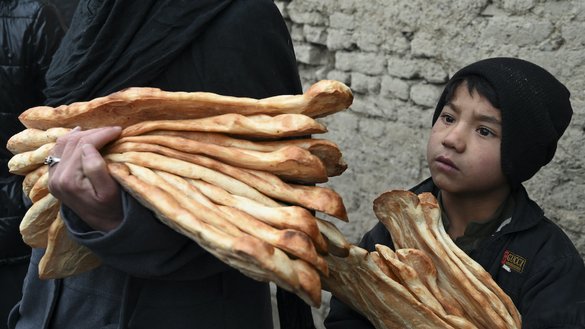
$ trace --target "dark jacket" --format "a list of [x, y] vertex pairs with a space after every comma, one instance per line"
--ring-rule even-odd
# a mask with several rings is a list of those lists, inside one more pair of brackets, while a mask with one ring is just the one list
[[44, 76], [50, 60], [58, 45], [64, 32], [60, 19], [55, 8], [41, 1], [35, 0], [0, 0], [0, 206], [0, 329], [4, 328], [8, 312], [20, 300], [22, 283], [25, 274], [30, 253], [30, 249], [22, 240], [19, 230], [20, 222], [29, 204], [23, 197], [22, 188], [22, 177], [9, 174], [7, 164], [12, 155], [6, 148], [7, 139], [24, 128], [16, 117], [30, 107], [43, 104]]
[[[25, 110], [31, 107], [44, 104], [43, 90], [45, 86], [44, 77], [52, 57], [57, 48], [64, 33], [64, 29], [59, 15], [54, 6], [38, 0], [0, 0], [0, 58], [0, 155], [3, 160], [8, 159], [13, 155], [5, 149], [7, 139], [24, 128], [16, 117]], [[6, 177], [6, 166], [3, 162], [2, 177]]]
[[[542, 209], [528, 197], [525, 189], [521, 186], [513, 195], [516, 205], [511, 222], [504, 226], [485, 241], [470, 256], [487, 270], [497, 283], [512, 299], [522, 316], [523, 328], [535, 329], [540, 328], [585, 328], [585, 268], [582, 258], [570, 240], [560, 228], [544, 216]], [[354, 329], [373, 327], [366, 319], [333, 297], [331, 301], [331, 310], [325, 322], [327, 329], [349, 328]], [[363, 238], [359, 245], [372, 252], [376, 243], [394, 246], [389, 233], [382, 223], [377, 223]], [[414, 193], [432, 192], [436, 197], [438, 190], [430, 178], [412, 189]], [[521, 266], [506, 270], [503, 265], [511, 254], [522, 260]]]
[[[89, 248], [103, 260], [104, 265], [86, 273], [58, 280], [39, 280], [37, 274], [39, 260], [45, 251], [34, 249], [25, 285], [25, 294], [19, 306], [10, 315], [11, 328], [26, 329], [56, 328], [61, 329], [139, 328], [143, 329], [216, 328], [246, 328], [255, 329], [272, 328], [271, 298], [268, 284], [250, 279], [217, 259], [190, 239], [176, 232], [156, 219], [152, 212], [142, 206], [131, 196], [124, 194], [124, 220], [118, 228], [106, 234], [92, 230], [67, 209], [63, 208], [66, 224], [74, 239]], [[260, 98], [283, 94], [300, 94], [301, 88], [292, 43], [286, 26], [277, 8], [271, 0], [235, 0], [220, 11], [185, 49], [169, 62], [153, 80], [135, 81], [137, 86], [151, 86], [170, 91], [208, 91], [226, 95]], [[112, 77], [114, 83], [126, 83], [125, 76]], [[99, 86], [96, 90], [108, 91], [109, 86]], [[85, 10], [88, 2], [82, 1], [79, 8]], [[78, 16], [74, 16], [71, 29], [75, 26]]]

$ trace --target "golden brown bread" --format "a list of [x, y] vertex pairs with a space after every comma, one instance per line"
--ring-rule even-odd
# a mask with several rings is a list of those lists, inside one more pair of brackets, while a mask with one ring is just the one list
[[324, 288], [348, 305], [362, 314], [378, 329], [409, 328], [425, 328], [429, 329], [444, 328], [454, 328], [450, 324], [436, 314], [429, 308], [416, 299], [403, 285], [385, 274], [374, 259], [379, 256], [368, 252], [360, 247], [351, 245], [349, 257], [341, 258], [331, 255], [325, 256], [331, 270], [328, 278], [321, 278]]
[[424, 193], [418, 196], [408, 191], [388, 191], [374, 200], [374, 211], [377, 217], [390, 231], [396, 251], [382, 245], [375, 245], [375, 251], [370, 252], [352, 245], [348, 256], [344, 258], [331, 255], [325, 256], [330, 270], [330, 276], [322, 279], [324, 288], [364, 316], [378, 329], [401, 328], [455, 328], [459, 329], [496, 328], [521, 328], [520, 315], [508, 296], [499, 288], [488, 273], [455, 245], [444, 230], [437, 201], [431, 193]]
[[347, 169], [347, 165], [343, 159], [341, 152], [336, 144], [328, 140], [324, 139], [308, 138], [288, 139], [273, 141], [254, 141], [243, 139], [234, 138], [224, 134], [204, 132], [161, 130], [157, 130], [146, 133], [149, 135], [176, 136], [193, 140], [200, 142], [256, 151], [267, 152], [275, 151], [284, 147], [294, 145], [307, 150], [312, 154], [318, 157], [324, 164], [327, 170], [327, 176], [332, 177], [337, 176], [343, 173]]
[[21, 114], [19, 119], [28, 128], [33, 128], [45, 130], [54, 127], [72, 128], [79, 126], [85, 129], [111, 125], [126, 127], [135, 123], [149, 120], [186, 119], [194, 119], [228, 113], [239, 113], [245, 115], [265, 114], [274, 115], [286, 113], [303, 114], [314, 118], [328, 115], [340, 111], [349, 107], [353, 100], [353, 96], [350, 89], [341, 82], [330, 80], [323, 80], [314, 84], [303, 95], [284, 95], [261, 99], [225, 96], [204, 92], [168, 92], [153, 88], [129, 88], [104, 97], [97, 98], [87, 102], [79, 102], [54, 108], [45, 106], [34, 107]]
[[163, 146], [191, 154], [198, 154], [213, 158], [222, 162], [243, 168], [259, 170], [272, 173], [286, 180], [310, 183], [321, 183], [327, 181], [327, 172], [323, 163], [320, 159], [304, 149], [293, 145], [272, 151], [268, 152], [249, 150], [233, 147], [229, 147], [206, 143], [175, 136], [136, 136], [123, 138], [117, 141], [117, 143], [129, 142], [153, 144]]
[[335, 256], [342, 257], [346, 257], [349, 253], [349, 249], [351, 245], [339, 229], [335, 225], [328, 221], [315, 217], [317, 219], [317, 223], [319, 230], [324, 237], [327, 243], [328, 248], [328, 252]]
[[440, 303], [446, 312], [446, 313], [460, 317], [464, 316], [463, 308], [459, 302], [452, 295], [444, 293], [438, 286], [437, 271], [435, 266], [429, 256], [420, 250], [411, 248], [409, 249], [398, 249], [395, 253], [398, 259], [403, 263], [414, 269], [419, 275], [425, 285], [433, 295]]
[[39, 263], [39, 278], [44, 280], [47, 279], [58, 279], [82, 273], [93, 269], [101, 265], [101, 261], [95, 254], [85, 247], [72, 240], [68, 235], [66, 227], [59, 212], [56, 218], [51, 225], [48, 232], [47, 248]]
[[237, 233], [237, 237], [219, 229], [203, 220], [196, 214], [183, 207], [185, 204], [178, 201], [172, 194], [158, 186], [147, 183], [131, 174], [128, 166], [120, 163], [112, 163], [107, 166], [115, 179], [138, 200], [150, 209], [154, 211], [158, 218], [170, 227], [197, 242], [202, 247], [226, 263], [253, 278], [264, 281], [274, 281], [282, 287], [296, 293], [308, 303], [315, 306], [320, 304], [320, 299], [308, 298], [317, 296], [316, 292], [306, 291], [307, 288], [320, 290], [320, 286], [313, 283], [299, 283], [300, 278], [290, 258], [282, 251], [250, 235]]
[[299, 114], [283, 114], [275, 116], [262, 115], [244, 116], [239, 114], [232, 113], [197, 119], [183, 120], [176, 119], [172, 120], [145, 121], [126, 127], [122, 132], [121, 137], [141, 135], [157, 130], [169, 130], [222, 133], [243, 136], [247, 138], [264, 139], [274, 139], [288, 137], [297, 137], [327, 132], [326, 127], [313, 119], [307, 116]]
[[52, 194], [48, 194], [32, 205], [26, 213], [21, 222], [19, 228], [24, 242], [34, 248], [46, 248], [49, 228], [55, 219], [60, 207], [60, 202]]
[[48, 166], [44, 165], [46, 166], [41, 166], [34, 170], [26, 174], [26, 175], [23, 181], [23, 191], [26, 195], [30, 197], [30, 192], [36, 183], [44, 174], [48, 172]]
[[127, 152], [123, 153], [110, 153], [104, 157], [109, 161], [123, 163], [130, 163], [157, 170], [169, 172], [187, 178], [200, 179], [221, 187], [233, 194], [247, 197], [262, 204], [271, 205], [276, 205], [277, 203], [251, 187], [233, 178], [216, 171], [188, 162], [159, 155], [154, 153], [144, 152]]
[[12, 136], [8, 141], [6, 146], [8, 150], [15, 154], [24, 153], [22, 152], [32, 151], [46, 144], [56, 142], [57, 138], [64, 135], [72, 129], [57, 127], [56, 127], [45, 130], [35, 129], [26, 129]]
[[327, 243], [319, 231], [316, 219], [312, 215], [309, 211], [301, 207], [294, 206], [278, 207], [268, 207], [254, 201], [241, 196], [231, 194], [221, 188], [200, 180], [186, 179], [194, 186], [216, 204], [227, 206], [240, 210], [270, 225], [279, 229], [291, 229], [303, 232], [310, 237], [318, 251], [322, 253], [327, 253]]
[[[380, 245], [376, 245], [376, 249], [389, 269], [398, 278], [400, 283], [411, 292], [411, 294], [427, 307], [431, 309], [436, 314], [446, 314], [444, 308], [423, 282], [420, 277], [422, 275], [428, 276], [432, 274], [434, 266], [430, 266], [419, 273], [417, 272], [411, 267], [398, 259], [393, 250], [386, 246]], [[430, 262], [426, 264], [431, 264]]]
[[[325, 213], [347, 222], [347, 213], [341, 196], [331, 189], [317, 186], [310, 186], [287, 183], [275, 175], [261, 171], [247, 169], [235, 167], [216, 160], [195, 154], [192, 154], [153, 144], [126, 142], [114, 144], [107, 149], [105, 153], [145, 152], [149, 152], [158, 154], [192, 163], [214, 170], [238, 180], [254, 188], [265, 195], [274, 199], [298, 205]], [[278, 206], [276, 203], [263, 204], [271, 206], [271, 205]]]
[[323, 273], [327, 273], [326, 263], [317, 254], [312, 242], [306, 234], [295, 230], [277, 230], [245, 213], [232, 208], [219, 206], [210, 201], [201, 191], [181, 177], [159, 171], [155, 172], [145, 168], [131, 164], [127, 164], [132, 174], [145, 182], [158, 187], [173, 195], [187, 209], [193, 213], [198, 215], [200, 219], [235, 237], [240, 237], [247, 233], [274, 246], [305, 260], [318, 267]]
[[519, 313], [509, 297], [501, 289], [484, 269], [455, 245], [445, 231], [441, 219], [440, 210], [435, 198], [430, 193], [423, 193], [420, 197], [408, 191], [390, 191], [384, 193], [374, 201], [374, 211], [379, 220], [385, 225], [392, 235], [396, 249], [413, 248], [425, 252], [436, 266], [439, 287], [461, 304], [466, 318], [479, 328], [519, 328], [521, 324]]
[[[109, 163], [109, 169], [122, 186], [153, 211], [162, 222], [194, 240], [221, 260], [254, 279], [273, 282], [295, 293], [312, 306], [319, 306], [321, 295], [320, 276], [328, 276], [328, 267], [322, 255], [330, 252], [340, 256], [349, 254], [349, 243], [332, 223], [318, 219], [309, 210], [320, 211], [347, 221], [347, 214], [340, 196], [332, 190], [321, 187], [299, 185], [325, 182], [331, 176], [340, 175], [347, 167], [337, 146], [332, 142], [307, 138], [311, 134], [327, 132], [326, 127], [313, 119], [348, 108], [352, 100], [351, 91], [343, 84], [333, 81], [323, 81], [313, 85], [304, 95], [285, 95], [260, 100], [222, 96], [208, 93], [170, 93], [150, 88], [132, 88], [109, 96], [56, 108], [40, 107], [28, 110], [19, 117], [28, 129], [10, 138], [9, 147], [14, 154], [10, 169], [17, 174], [26, 175], [25, 193], [35, 202], [23, 231], [35, 246], [48, 246], [39, 268], [41, 278], [56, 278], [76, 274], [90, 268], [93, 254], [70, 239], [61, 220], [49, 211], [58, 211], [58, 201], [49, 204], [47, 165], [42, 165], [58, 138], [78, 125], [83, 129], [106, 126], [119, 125], [124, 128], [120, 141], [101, 151]], [[137, 136], [159, 129], [171, 129], [167, 135]], [[207, 136], [205, 140], [194, 138], [197, 134]], [[281, 138], [304, 137], [289, 141]]]
[[30, 192], [28, 195], [32, 202], [34, 203], [38, 201], [49, 193], [48, 186], [49, 173], [47, 171], [40, 177], [38, 179], [30, 190]]
[[50, 153], [54, 147], [55, 143], [48, 143], [41, 146], [34, 150], [21, 153], [15, 155], [9, 160], [8, 165], [9, 171], [14, 174], [21, 175], [25, 175], [38, 168], [43, 165], [45, 159]]

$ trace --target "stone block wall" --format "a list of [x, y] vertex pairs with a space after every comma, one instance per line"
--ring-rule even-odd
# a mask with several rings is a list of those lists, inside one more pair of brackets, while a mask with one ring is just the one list
[[[354, 92], [355, 100], [350, 109], [320, 120], [327, 125], [329, 132], [322, 136], [338, 143], [350, 168], [342, 175], [331, 179], [326, 185], [341, 193], [349, 212], [350, 224], [335, 222], [352, 242], [356, 242], [377, 221], [372, 210], [372, 202], [381, 193], [390, 189], [407, 189], [428, 176], [425, 155], [426, 143], [435, 104], [447, 78], [461, 67], [480, 59], [495, 56], [515, 56], [535, 62], [551, 72], [571, 90], [574, 113], [573, 119], [559, 145], [555, 159], [526, 184], [531, 197], [543, 207], [550, 218], [561, 226], [585, 257], [585, 32], [585, 1], [579, 0], [302, 0], [276, 0], [287, 22], [293, 41], [304, 88], [321, 79], [334, 79], [346, 83]], [[324, 293], [324, 306], [314, 312], [317, 327], [322, 328], [322, 316], [327, 310], [328, 296]]]

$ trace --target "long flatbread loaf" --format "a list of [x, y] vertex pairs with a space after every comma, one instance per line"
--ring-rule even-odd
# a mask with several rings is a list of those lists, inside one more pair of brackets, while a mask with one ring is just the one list
[[[327, 270], [323, 259], [319, 260], [314, 246], [308, 235], [300, 231], [289, 229], [279, 230], [263, 222], [244, 212], [231, 207], [220, 206], [212, 202], [206, 197], [194, 186], [181, 177], [161, 171], [155, 171], [155, 173], [179, 191], [193, 200], [193, 202], [200, 202], [209, 209], [221, 212], [224, 218], [240, 230], [256, 237], [294, 256], [304, 259], [308, 262], [316, 266], [320, 266], [325, 274]], [[135, 165], [128, 165], [132, 167]]]
[[341, 82], [330, 80], [323, 80], [314, 84], [303, 95], [284, 95], [261, 99], [225, 96], [206, 92], [167, 92], [159, 89], [134, 87], [86, 102], [79, 102], [54, 108], [45, 106], [34, 107], [22, 113], [18, 119], [28, 128], [45, 129], [53, 127], [60, 127], [71, 128], [80, 126], [86, 129], [110, 125], [118, 125], [124, 127], [146, 120], [191, 119], [213, 116], [228, 113], [239, 113], [245, 115], [265, 114], [274, 115], [286, 113], [303, 114], [314, 118], [328, 115], [340, 111], [349, 107], [354, 99], [350, 89]]
[[197, 188], [211, 200], [216, 203], [238, 209], [275, 227], [282, 229], [292, 229], [303, 232], [311, 238], [317, 250], [327, 253], [327, 244], [319, 231], [316, 219], [304, 208], [295, 206], [281, 207], [267, 207], [254, 201], [241, 196], [233, 195], [218, 187], [200, 180], [187, 179]]
[[70, 276], [85, 272], [95, 268], [101, 265], [101, 260], [92, 252], [84, 246], [80, 245], [69, 237], [64, 223], [59, 212], [56, 218], [50, 226], [48, 232], [48, 237], [47, 248], [39, 263], [39, 279], [56, 279]]
[[263, 204], [273, 206], [279, 205], [275, 201], [240, 181], [216, 171], [195, 164], [180, 160], [166, 157], [155, 153], [143, 152], [126, 152], [124, 153], [110, 153], [105, 156], [106, 159], [113, 162], [130, 163], [152, 169], [169, 172], [183, 177], [203, 180], [217, 186], [220, 186], [231, 193], [249, 198]]
[[30, 192], [39, 179], [45, 174], [48, 173], [48, 166], [44, 165], [45, 166], [41, 166], [34, 170], [26, 174], [22, 184], [23, 188], [23, 192], [28, 196], [30, 197]]
[[374, 202], [374, 211], [377, 217], [391, 233], [394, 244], [397, 249], [411, 248], [418, 249], [426, 253], [433, 261], [437, 268], [438, 284], [445, 292], [456, 300], [462, 305], [465, 312], [465, 317], [480, 328], [521, 328], [520, 316], [510, 297], [506, 295], [483, 268], [458, 248], [452, 241], [445, 231], [441, 218], [440, 210], [434, 197], [428, 193], [424, 193], [419, 196], [407, 191], [390, 191], [382, 194]]
[[298, 114], [283, 114], [275, 116], [261, 115], [245, 116], [234, 113], [230, 113], [216, 116], [197, 119], [152, 120], [140, 122], [125, 128], [122, 132], [121, 137], [141, 135], [156, 130], [166, 130], [189, 131], [222, 133], [243, 136], [248, 138], [263, 139], [273, 139], [289, 137], [299, 137], [314, 134], [318, 134], [327, 132], [327, 128], [310, 117]]
[[375, 260], [376, 256], [357, 246], [351, 245], [349, 257], [341, 258], [330, 255], [326, 257], [330, 270], [329, 278], [322, 278], [324, 288], [362, 314], [378, 329], [403, 328], [424, 328], [428, 329], [445, 328], [454, 328], [425, 305], [416, 299], [401, 283], [396, 281], [389, 276], [377, 265], [379, 260]]
[[107, 148], [106, 153], [145, 152], [149, 152], [196, 164], [219, 172], [229, 176], [242, 182], [272, 198], [322, 212], [340, 219], [344, 221], [348, 221], [347, 214], [343, 201], [340, 195], [331, 189], [317, 186], [310, 186], [286, 183], [277, 176], [273, 174], [260, 171], [240, 168], [209, 158], [200, 155], [187, 153], [159, 145], [142, 143], [124, 142], [122, 143], [117, 143]]
[[320, 294], [313, 290], [321, 291], [320, 284], [316, 285], [312, 282], [300, 283], [300, 278], [308, 281], [309, 277], [300, 277], [297, 273], [297, 265], [282, 251], [250, 235], [242, 235], [235, 237], [201, 220], [197, 215], [185, 208], [171, 194], [157, 186], [151, 185], [132, 175], [126, 165], [119, 163], [109, 163], [108, 167], [110, 172], [118, 182], [138, 200], [154, 212], [161, 221], [178, 232], [194, 240], [202, 247], [230, 266], [255, 279], [263, 281], [272, 281], [284, 288], [297, 294], [310, 305], [317, 306], [321, 303]]
[[48, 194], [49, 194], [48, 185], [49, 175], [48, 171], [47, 171], [39, 178], [31, 189], [29, 194], [28, 195], [32, 202], [34, 203], [38, 201], [44, 197]]
[[52, 194], [48, 194], [32, 205], [26, 213], [21, 222], [19, 228], [24, 242], [28, 245], [34, 248], [46, 248], [48, 236], [49, 228], [55, 219], [60, 207], [60, 202]]
[[118, 142], [122, 143], [126, 141], [152, 144], [164, 146], [173, 149], [178, 150], [192, 154], [198, 154], [217, 159], [222, 162], [243, 168], [259, 170], [269, 172], [288, 180], [311, 183], [320, 183], [328, 181], [326, 168], [319, 158], [313, 155], [308, 151], [304, 149], [293, 145], [272, 151], [266, 152], [229, 147], [206, 143], [175, 136], [133, 136], [120, 139]]
[[34, 150], [46, 144], [56, 142], [57, 138], [62, 136], [71, 131], [69, 128], [54, 127], [46, 130], [34, 129], [26, 129], [12, 136], [8, 141], [6, 146], [8, 150], [15, 154], [21, 153]]
[[50, 153], [54, 147], [55, 143], [48, 143], [41, 146], [34, 150], [21, 153], [15, 155], [9, 160], [8, 165], [9, 171], [14, 174], [25, 175], [33, 171], [43, 165], [44, 160]]
[[310, 138], [288, 139], [265, 142], [234, 138], [224, 134], [204, 132], [186, 131], [156, 130], [146, 134], [150, 135], [177, 136], [200, 142], [255, 151], [270, 152], [292, 145], [300, 147], [307, 150], [312, 154], [316, 156], [324, 163], [327, 170], [327, 176], [332, 177], [340, 175], [347, 169], [347, 165], [343, 159], [342, 154], [337, 145], [331, 141], [324, 139]]

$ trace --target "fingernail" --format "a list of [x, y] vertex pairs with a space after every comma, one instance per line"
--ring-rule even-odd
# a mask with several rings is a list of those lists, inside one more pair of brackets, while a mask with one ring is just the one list
[[72, 131], [73, 132], [80, 131], [81, 129], [81, 127], [80, 126], [76, 126]]

